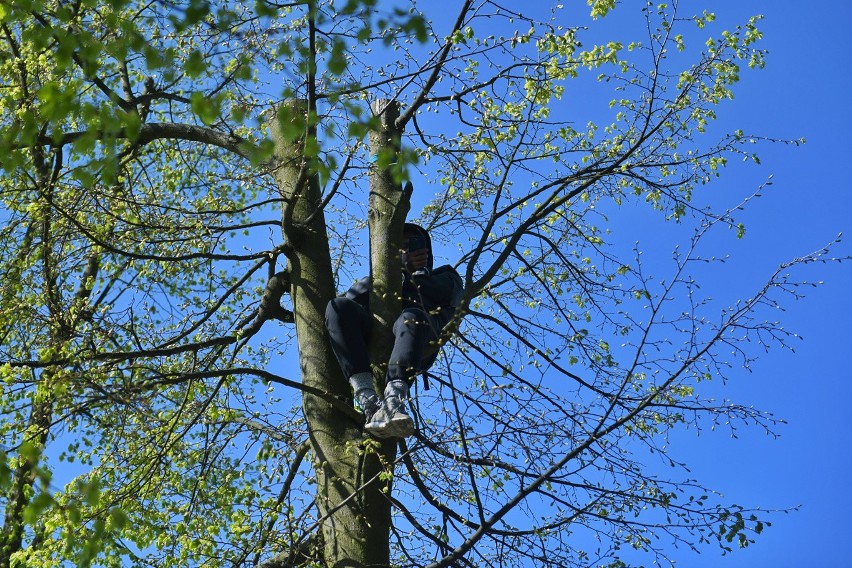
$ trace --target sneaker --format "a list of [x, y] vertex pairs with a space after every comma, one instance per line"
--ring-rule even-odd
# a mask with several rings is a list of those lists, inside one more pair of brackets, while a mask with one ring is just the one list
[[364, 397], [360, 400], [356, 400], [356, 406], [364, 415], [367, 421], [381, 408], [381, 403], [378, 397], [374, 392], [368, 396]]
[[383, 400], [380, 407], [373, 415], [369, 417], [365, 426], [365, 431], [378, 438], [402, 438], [407, 437], [413, 434], [415, 430], [414, 422], [410, 416], [406, 413], [404, 404], [400, 398], [395, 396], [389, 396]]

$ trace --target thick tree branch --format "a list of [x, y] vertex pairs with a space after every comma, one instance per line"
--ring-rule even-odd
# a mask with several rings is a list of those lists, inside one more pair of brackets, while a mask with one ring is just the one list
[[139, 145], [144, 145], [154, 141], [167, 139], [197, 142], [221, 148], [245, 158], [251, 158], [260, 148], [252, 141], [233, 134], [227, 133], [208, 127], [198, 125], [174, 123], [143, 123], [136, 135], [132, 136], [125, 128], [115, 132], [109, 132], [98, 130], [93, 131], [89, 130], [43, 134], [37, 138], [34, 144], [28, 145], [12, 144], [8, 147], [12, 150], [37, 146], [59, 147], [69, 145], [84, 137], [92, 137], [101, 140], [108, 136], [122, 139], [126, 139]]

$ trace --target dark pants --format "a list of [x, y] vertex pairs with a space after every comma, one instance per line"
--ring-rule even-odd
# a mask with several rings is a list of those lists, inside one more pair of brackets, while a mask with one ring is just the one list
[[[346, 297], [338, 297], [329, 302], [326, 310], [325, 321], [333, 350], [344, 373], [347, 378], [357, 373], [370, 371], [369, 346], [371, 319], [368, 310], [360, 304]], [[422, 309], [414, 307], [409, 307], [404, 309], [393, 325], [394, 343], [388, 366], [387, 381], [403, 379], [411, 383], [418, 372], [425, 370], [434, 362], [435, 354], [434, 349], [428, 349], [430, 356], [424, 358], [428, 342], [436, 342], [438, 329], [433, 318]]]

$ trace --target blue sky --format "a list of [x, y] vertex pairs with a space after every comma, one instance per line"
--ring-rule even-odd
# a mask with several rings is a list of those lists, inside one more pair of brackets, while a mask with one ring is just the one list
[[[668, 449], [691, 468], [691, 477], [724, 495], [724, 502], [773, 510], [798, 509], [769, 515], [772, 524], [751, 546], [722, 557], [716, 546], [706, 545], [699, 556], [684, 548], [671, 549], [671, 558], [682, 568], [791, 568], [809, 566], [852, 567], [846, 536], [852, 493], [847, 488], [850, 478], [852, 372], [845, 359], [852, 334], [852, 263], [826, 262], [796, 269], [793, 276], [823, 285], [805, 289], [805, 298], [787, 301], [779, 318], [784, 328], [804, 338], [792, 342], [795, 352], [776, 347], [760, 357], [750, 370], [733, 369], [727, 385], [709, 384], [714, 395], [769, 412], [786, 423], [776, 427], [777, 439], [756, 428], [740, 428], [735, 439], [724, 428], [695, 437], [694, 431], [674, 435]], [[846, 30], [852, 18], [852, 2], [831, 0], [816, 7], [792, 0], [680, 0], [681, 14], [714, 11], [720, 20], [707, 35], [746, 21], [750, 15], [765, 15], [758, 27], [765, 33], [761, 46], [769, 51], [765, 70], [742, 73], [742, 83], [735, 87], [736, 98], [720, 106], [718, 126], [721, 131], [743, 130], [748, 134], [786, 140], [805, 138], [805, 145], [767, 143], [756, 146], [761, 165], [731, 163], [719, 180], [702, 189], [700, 197], [720, 206], [732, 205], [771, 180], [740, 218], [746, 225], [745, 239], [722, 236], [713, 252], [732, 256], [718, 272], [709, 271], [701, 291], [719, 299], [744, 298], [761, 287], [780, 264], [818, 250], [845, 233], [844, 239], [833, 247], [829, 256], [852, 256], [852, 196], [844, 175], [850, 151], [844, 137], [852, 130], [852, 113], [848, 106], [852, 84], [852, 35]], [[588, 24], [616, 32], [635, 24], [634, 0], [627, 0], [605, 20]], [[672, 247], [649, 229], [640, 239], [646, 253], [670, 257]], [[647, 216], [646, 206], [623, 212], [630, 219]]]
[[[712, 384], [713, 393], [740, 404], [765, 410], [786, 423], [776, 427], [777, 439], [756, 428], [738, 430], [736, 439], [723, 429], [695, 436], [694, 431], [673, 436], [669, 449], [690, 467], [692, 477], [725, 495], [725, 502], [774, 510], [799, 509], [770, 515], [771, 524], [751, 547], [722, 556], [714, 545], [705, 546], [699, 556], [683, 548], [670, 551], [678, 566], [693, 568], [790, 568], [808, 566], [852, 567], [846, 536], [852, 493], [848, 490], [850, 462], [852, 372], [845, 360], [852, 337], [852, 263], [827, 262], [798, 268], [793, 276], [823, 285], [805, 290], [805, 298], [787, 301], [779, 318], [784, 328], [804, 338], [792, 342], [795, 352], [777, 348], [761, 356], [750, 370], [733, 369], [727, 385]], [[771, 179], [758, 198], [739, 218], [746, 224], [746, 238], [722, 237], [715, 252], [732, 256], [721, 271], [709, 273], [701, 289], [712, 297], [742, 298], [757, 290], [780, 264], [818, 250], [845, 233], [844, 239], [832, 248], [830, 256], [852, 256], [852, 196], [844, 174], [849, 152], [844, 136], [852, 130], [852, 113], [847, 102], [852, 98], [852, 35], [846, 30], [852, 18], [852, 2], [832, 0], [814, 7], [792, 0], [722, 0], [703, 2], [680, 0], [681, 13], [716, 12], [720, 21], [708, 35], [762, 13], [763, 47], [769, 51], [765, 70], [742, 73], [742, 83], [735, 87], [736, 98], [720, 106], [718, 127], [723, 131], [739, 130], [773, 139], [807, 139], [803, 146], [767, 142], [756, 147], [761, 165], [731, 163], [720, 179], [702, 190], [716, 206], [733, 205]], [[617, 31], [638, 14], [628, 0], [613, 15], [595, 24]], [[671, 246], [647, 234], [640, 244], [649, 253], [670, 256]], [[626, 211], [628, 218], [646, 213]]]
[[[847, 526], [852, 499], [848, 486], [850, 475], [852, 372], [846, 358], [852, 333], [852, 263], [815, 265], [797, 274], [812, 281], [825, 281], [822, 286], [809, 290], [806, 298], [788, 303], [782, 319], [786, 328], [802, 336], [794, 353], [776, 349], [761, 357], [750, 372], [736, 372], [724, 394], [735, 401], [765, 409], [788, 422], [777, 429], [781, 436], [775, 441], [758, 430], [741, 431], [737, 440], [722, 433], [701, 436], [682, 456], [690, 463], [694, 476], [723, 493], [729, 501], [778, 509], [800, 506], [797, 512], [775, 515], [773, 524], [751, 547], [720, 558], [712, 548], [700, 556], [678, 552], [682, 566], [735, 568], [748, 567], [852, 566], [847, 541]], [[775, 143], [759, 148], [762, 165], [730, 170], [716, 186], [756, 187], [771, 174], [773, 183], [746, 216], [747, 236], [728, 251], [759, 282], [780, 262], [817, 250], [843, 231], [845, 238], [833, 251], [835, 256], [852, 255], [852, 199], [845, 169], [849, 162], [846, 138], [852, 126], [849, 104], [852, 81], [852, 38], [848, 31], [852, 4], [838, 0], [809, 5], [791, 0], [708, 2], [708, 7], [719, 14], [765, 14], [761, 27], [769, 54], [765, 70], [745, 75], [735, 100], [719, 113], [722, 123], [731, 127], [774, 138], [806, 138], [807, 144], [797, 148]]]

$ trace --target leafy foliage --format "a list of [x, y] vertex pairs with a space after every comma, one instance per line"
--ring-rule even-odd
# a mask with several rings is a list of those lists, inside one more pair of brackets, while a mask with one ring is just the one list
[[[709, 261], [701, 244], [714, 231], [731, 229], [745, 236], [735, 208], [696, 206], [696, 194], [736, 156], [756, 161], [747, 133], [717, 133], [712, 124], [745, 70], [764, 66], [757, 18], [722, 32], [713, 13], [685, 16], [678, 4], [647, 4], [634, 14], [642, 35], [600, 39], [592, 26], [629, 9], [612, 1], [590, 0], [585, 15], [562, 7], [529, 7], [530, 17], [493, 2], [461, 2], [457, 14], [419, 12], [425, 5], [368, 0], [240, 3], [194, 0], [183, 6], [168, 2], [21, 0], [0, 4], [0, 166], [2, 284], [0, 294], [0, 501], [5, 512], [0, 567], [27, 565], [182, 566], [335, 564], [318, 528], [329, 524], [319, 474], [327, 465], [317, 438], [317, 421], [292, 395], [317, 396], [339, 412], [334, 376], [321, 391], [287, 374], [295, 357], [320, 358], [333, 369], [329, 353], [298, 348], [290, 324], [296, 318], [282, 292], [302, 293], [316, 282], [291, 283], [299, 197], [282, 190], [269, 123], [287, 143], [301, 144], [299, 179], [317, 182], [326, 233], [308, 248], [329, 253], [341, 288], [362, 270], [368, 175], [387, 171], [395, 183], [417, 180], [413, 204], [445, 252], [457, 252], [467, 288], [465, 310], [429, 378], [434, 387], [416, 398], [419, 435], [396, 450], [359, 435], [338, 441], [337, 456], [382, 460], [383, 503], [396, 513], [387, 529], [393, 565], [616, 566], [643, 556], [666, 561], [666, 544], [745, 546], [769, 524], [762, 513], [727, 502], [692, 479], [664, 446], [669, 432], [701, 424], [750, 424], [772, 430], [771, 415], [705, 397], [702, 387], [727, 376], [731, 348], [747, 365], [752, 345], [786, 344], [791, 336], [760, 314], [800, 287], [781, 270], [750, 298], [725, 309], [701, 297], [697, 276]], [[622, 205], [645, 202], [688, 234], [664, 280], [635, 253], [620, 251], [612, 234]], [[368, 104], [379, 98], [403, 104], [396, 125], [406, 136], [372, 155], [366, 141], [382, 124]], [[273, 113], [280, 101], [307, 100], [308, 113]], [[353, 473], [347, 481], [360, 490], [376, 482]], [[324, 341], [321, 321], [313, 321], [314, 339]], [[371, 525], [369, 501], [359, 522]], [[825, 250], [792, 263], [816, 262]], [[429, 196], [422, 179], [441, 189]]]

